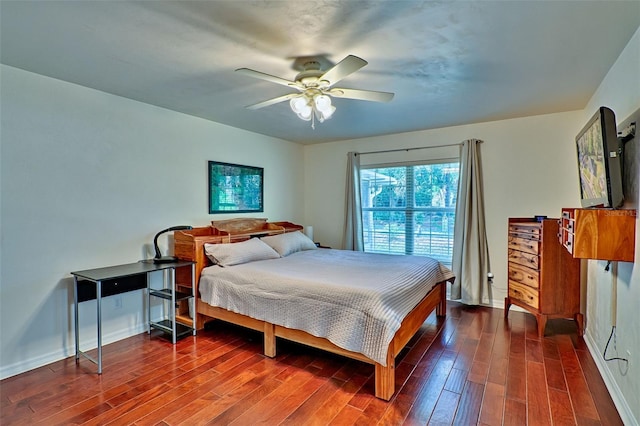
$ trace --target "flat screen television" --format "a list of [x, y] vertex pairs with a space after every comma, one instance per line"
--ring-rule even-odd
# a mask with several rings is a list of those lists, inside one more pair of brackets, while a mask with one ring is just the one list
[[622, 180], [621, 155], [621, 147], [617, 137], [615, 113], [607, 107], [601, 107], [594, 115], [576, 137], [581, 196], [581, 204], [583, 208], [596, 207], [616, 208], [621, 206], [624, 200]]

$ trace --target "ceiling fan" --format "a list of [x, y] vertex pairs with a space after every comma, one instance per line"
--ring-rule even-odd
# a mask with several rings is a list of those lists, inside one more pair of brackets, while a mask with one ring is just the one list
[[295, 89], [298, 93], [291, 93], [247, 106], [248, 109], [255, 110], [289, 100], [291, 108], [302, 120], [309, 121], [316, 117], [321, 123], [330, 118], [336, 109], [331, 102], [331, 97], [380, 102], [388, 102], [394, 97], [394, 93], [333, 87], [338, 82], [366, 65], [367, 61], [353, 55], [349, 55], [341, 61], [326, 71], [321, 70], [320, 62], [312, 59], [304, 63], [303, 69], [292, 81], [250, 69], [246, 68], [237, 69], [236, 72], [251, 77], [268, 81]]

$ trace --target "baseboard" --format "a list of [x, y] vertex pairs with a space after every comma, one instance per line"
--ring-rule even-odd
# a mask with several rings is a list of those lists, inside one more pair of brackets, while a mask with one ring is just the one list
[[607, 364], [602, 358], [599, 350], [595, 341], [587, 330], [583, 337], [589, 351], [595, 363], [617, 409], [624, 425], [638, 425], [638, 419], [635, 419], [632, 411], [609, 369]]
[[[68, 346], [57, 351], [23, 360], [14, 364], [6, 366], [0, 368], [0, 380], [14, 376], [64, 359], [75, 355], [75, 347], [72, 342], [72, 346]], [[102, 341], [104, 345], [118, 341], [147, 331], [146, 324], [140, 324], [137, 327], [103, 335]], [[97, 348], [97, 337], [95, 339], [83, 342], [81, 346], [82, 350], [86, 351]]]
[[[481, 303], [480, 306], [484, 306], [499, 309], [504, 310], [504, 299], [500, 300], [492, 300], [491, 303]], [[513, 311], [528, 313], [528, 311], [519, 307], [515, 305], [511, 305], [509, 309]], [[451, 300], [449, 296], [446, 299]]]
[[[492, 300], [492, 304], [490, 306], [494, 308], [504, 310], [505, 306], [504, 303], [504, 299], [500, 300]], [[528, 311], [515, 305], [511, 305], [509, 309], [511, 311], [515, 311], [519, 312], [528, 313]]]

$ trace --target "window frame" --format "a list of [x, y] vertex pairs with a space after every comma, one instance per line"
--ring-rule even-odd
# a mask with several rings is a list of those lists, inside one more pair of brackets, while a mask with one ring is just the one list
[[[372, 213], [379, 212], [405, 212], [404, 233], [403, 231], [405, 244], [403, 253], [379, 250], [367, 250], [367, 242], [365, 241], [365, 251], [376, 253], [383, 253], [403, 255], [421, 255], [435, 257], [431, 251], [429, 254], [416, 253], [416, 234], [414, 230], [415, 220], [416, 214], [422, 213], [429, 215], [435, 212], [449, 213], [453, 213], [455, 219], [455, 205], [457, 202], [459, 183], [456, 186], [455, 204], [451, 207], [415, 206], [415, 180], [412, 176], [406, 175], [405, 180], [406, 189], [405, 196], [406, 201], [413, 199], [412, 206], [405, 202], [405, 206], [397, 207], [365, 207], [365, 202], [361, 198], [361, 212], [363, 227], [363, 234], [370, 232], [369, 228], [365, 229], [368, 223], [365, 219], [365, 215], [368, 211]], [[456, 163], [458, 167], [458, 183], [460, 175], [460, 156], [455, 157], [451, 157], [414, 161], [389, 162], [368, 164], [360, 166], [360, 185], [363, 186], [363, 180], [362, 171], [389, 168], [407, 167], [407, 171], [411, 170], [411, 175], [415, 170], [415, 166], [424, 166]], [[448, 252], [452, 255], [453, 245], [453, 231], [446, 234], [450, 242]], [[445, 260], [440, 259], [444, 264], [451, 265], [452, 257]], [[364, 197], [364, 190], [360, 196]], [[408, 184], [410, 178], [411, 185]], [[429, 237], [431, 240], [431, 233]]]

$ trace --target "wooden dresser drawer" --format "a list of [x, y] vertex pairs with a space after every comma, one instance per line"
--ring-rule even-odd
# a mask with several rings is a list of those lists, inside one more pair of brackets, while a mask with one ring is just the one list
[[526, 253], [522, 251], [509, 248], [508, 251], [508, 261], [515, 263], [537, 270], [539, 269], [539, 256], [534, 254]]
[[539, 288], [539, 272], [536, 270], [511, 262], [509, 262], [508, 269], [508, 279], [515, 282], [524, 284], [531, 287], [535, 288]]
[[539, 241], [535, 240], [527, 239], [516, 236], [510, 234], [508, 238], [508, 248], [521, 251], [532, 254], [537, 255], [539, 254]]
[[509, 225], [509, 235], [516, 234], [521, 237], [526, 238], [540, 240], [540, 232], [541, 228], [539, 223], [530, 222], [532, 223], [515, 223]]
[[537, 290], [530, 287], [510, 280], [509, 285], [508, 293], [509, 297], [515, 300], [520, 301], [536, 309], [539, 309], [539, 294]]

